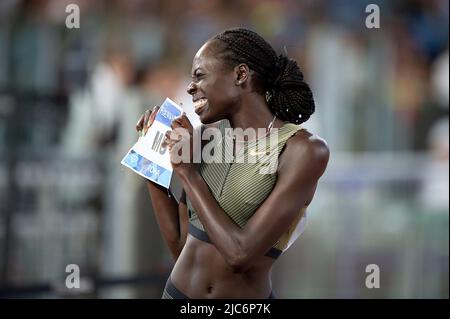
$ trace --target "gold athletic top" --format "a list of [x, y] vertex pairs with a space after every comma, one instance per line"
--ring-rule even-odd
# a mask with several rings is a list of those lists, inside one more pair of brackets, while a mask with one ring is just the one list
[[[211, 140], [212, 145], [208, 149], [214, 149], [216, 161], [207, 163], [202, 155], [202, 162], [196, 167], [207, 184], [213, 196], [225, 213], [238, 225], [242, 228], [272, 191], [277, 179], [278, 158], [288, 139], [302, 128], [297, 125], [287, 122], [280, 128], [271, 130], [270, 135], [259, 139], [243, 143], [242, 149], [234, 157], [233, 142], [230, 132], [231, 128], [228, 120], [223, 120], [217, 123], [221, 135]], [[266, 255], [271, 257], [276, 258], [296, 240], [303, 230], [306, 222], [306, 207], [300, 210], [296, 218], [292, 224], [273, 246]], [[189, 211], [189, 233], [202, 241], [210, 242], [207, 234], [189, 199], [186, 201]]]

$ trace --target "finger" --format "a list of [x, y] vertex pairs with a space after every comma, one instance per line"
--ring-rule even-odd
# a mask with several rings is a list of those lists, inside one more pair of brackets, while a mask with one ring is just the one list
[[182, 127], [181, 123], [175, 119], [173, 120], [172, 120], [171, 124], [171, 128], [174, 129], [180, 127]]
[[165, 139], [169, 142], [176, 141], [177, 135], [174, 131], [167, 131], [165, 134]]
[[164, 140], [166, 144], [172, 146], [180, 141], [181, 141], [182, 137], [178, 132], [174, 131], [167, 131], [165, 135]]
[[143, 113], [137, 122], [136, 125], [136, 129], [138, 132], [142, 130], [144, 125], [144, 115]]
[[160, 108], [160, 106], [155, 106], [153, 109], [151, 114], [147, 125], [148, 125], [149, 128], [153, 123]]
[[180, 142], [180, 140], [172, 139], [169, 140], [168, 139], [166, 143], [169, 148], [171, 148], [175, 145]]
[[182, 126], [190, 130], [192, 127], [192, 125], [190, 121], [185, 112], [184, 111], [181, 117], [180, 121], [182, 124]]
[[189, 125], [185, 125], [188, 123], [189, 124], [191, 123], [187, 122], [184, 120], [182, 115], [181, 115], [178, 117], [174, 118], [172, 122], [171, 123], [172, 128], [176, 128], [180, 127], [184, 128], [189, 129]]
[[147, 132], [150, 127], [153, 123], [155, 119], [159, 109], [159, 106], [155, 106], [151, 112], [150, 113], [146, 122], [145, 122], [146, 124], [144, 126], [145, 133]]
[[170, 140], [170, 131], [167, 131], [165, 134], [161, 145], [163, 146], [161, 147], [165, 147], [169, 144]]
[[144, 131], [144, 134], [146, 134], [149, 128], [153, 122], [154, 121], [154, 117], [156, 113], [155, 111], [156, 107], [154, 107], [153, 110], [150, 110], [150, 109], [145, 112], [144, 119], [144, 123], [143, 127]]
[[190, 123], [186, 116], [187, 115], [183, 112], [181, 115], [175, 118], [174, 118], [172, 122], [174, 122], [179, 125], [177, 126], [182, 126], [188, 128], [188, 126]]
[[151, 112], [150, 110], [146, 110], [144, 114], [144, 118], [143, 125], [144, 134], [146, 133], [148, 129], [148, 125], [147, 125], [149, 117], [150, 117]]
[[161, 145], [164, 149], [166, 147], [170, 149], [171, 148], [176, 144], [176, 142], [171, 140], [166, 139], [166, 140], [163, 141]]
[[145, 111], [144, 116], [144, 125], [147, 125], [147, 123], [152, 111], [149, 109]]
[[177, 122], [177, 126], [181, 126], [186, 129], [187, 129], [190, 133], [193, 129], [192, 125], [185, 112], [183, 112], [183, 114], [173, 120], [176, 124]]

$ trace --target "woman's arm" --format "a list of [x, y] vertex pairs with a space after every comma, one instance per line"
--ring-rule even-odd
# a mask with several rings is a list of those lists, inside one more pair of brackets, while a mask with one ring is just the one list
[[[152, 182], [147, 182], [147, 187], [152, 204], [156, 220], [165, 241], [168, 246], [173, 259], [176, 261], [185, 243], [187, 234], [188, 221], [186, 204], [184, 190], [183, 193], [182, 198], [179, 203], [172, 197], [168, 196], [167, 190], [163, 187]], [[160, 106], [155, 106], [152, 111], [148, 110], [141, 116], [136, 125], [136, 130], [139, 132], [143, 131], [144, 135], [153, 123]]]
[[325, 142], [317, 138], [296, 135], [287, 142], [286, 147], [279, 161], [277, 182], [270, 194], [242, 229], [229, 218], [215, 200], [202, 177], [196, 170], [188, 169], [182, 165], [176, 171], [181, 179], [184, 188], [211, 240], [230, 266], [237, 272], [245, 271], [250, 266], [255, 257], [264, 255], [288, 228], [302, 207], [310, 202], [314, 194], [318, 180], [325, 170], [329, 156], [329, 151]]
[[153, 208], [155, 217], [163, 237], [167, 245], [174, 260], [176, 261], [186, 241], [188, 216], [186, 205], [181, 199], [179, 205], [173, 196], [168, 198], [167, 190], [164, 187], [148, 181], [147, 186]]

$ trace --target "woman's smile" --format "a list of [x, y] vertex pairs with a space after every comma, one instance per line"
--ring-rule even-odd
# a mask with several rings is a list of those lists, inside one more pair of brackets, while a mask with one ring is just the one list
[[201, 114], [206, 107], [208, 102], [206, 98], [201, 98], [199, 99], [194, 101], [194, 109], [196, 114], [199, 115]]

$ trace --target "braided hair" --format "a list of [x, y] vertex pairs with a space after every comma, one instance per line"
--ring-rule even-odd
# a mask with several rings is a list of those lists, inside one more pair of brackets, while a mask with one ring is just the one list
[[213, 37], [210, 41], [216, 42], [217, 56], [225, 62], [229, 66], [233, 67], [241, 63], [245, 63], [254, 72], [253, 83], [254, 89], [258, 92], [265, 95], [269, 106], [272, 112], [281, 120], [299, 124], [308, 120], [315, 110], [315, 105], [312, 92], [309, 86], [304, 80], [303, 74], [297, 64], [295, 60], [291, 59], [284, 55], [277, 55], [272, 46], [268, 43], [258, 34], [250, 30], [242, 28], [228, 29]]

